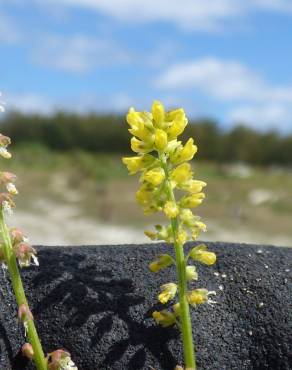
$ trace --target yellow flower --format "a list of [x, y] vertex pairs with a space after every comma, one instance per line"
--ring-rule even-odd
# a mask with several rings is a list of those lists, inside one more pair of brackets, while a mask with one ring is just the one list
[[143, 180], [144, 180], [150, 183], [155, 186], [157, 186], [161, 184], [165, 177], [165, 173], [163, 169], [161, 168], [155, 168], [153, 169], [148, 171], [144, 174], [143, 175]]
[[172, 172], [171, 175], [171, 180], [175, 182], [177, 184], [182, 184], [191, 179], [192, 176], [191, 167], [189, 163], [183, 163], [175, 168]]
[[167, 147], [168, 139], [167, 141], [167, 136], [166, 132], [161, 129], [157, 129], [155, 133], [155, 145], [158, 151], [162, 151]]
[[182, 189], [187, 191], [193, 194], [201, 192], [204, 186], [205, 187], [207, 185], [206, 183], [202, 181], [196, 180], [191, 179], [184, 184], [183, 183]]
[[169, 140], [171, 140], [177, 138], [184, 130], [188, 122], [183, 109], [177, 109], [172, 111], [171, 111], [166, 114], [166, 120], [171, 122], [167, 130], [167, 132]]
[[136, 192], [136, 199], [139, 204], [143, 206], [148, 205], [153, 199], [153, 194], [151, 190], [147, 186], [143, 185], [142, 185], [140, 189]]
[[159, 128], [163, 127], [163, 125], [165, 117], [165, 112], [164, 107], [162, 103], [158, 101], [154, 101], [152, 107], [152, 114], [154, 122], [154, 125]]
[[182, 147], [177, 149], [170, 157], [171, 161], [175, 164], [176, 164], [191, 160], [197, 151], [197, 146], [193, 144], [194, 142], [193, 138], [190, 138], [185, 145], [185, 146]]
[[175, 218], [179, 213], [179, 208], [175, 202], [173, 201], [167, 201], [163, 209], [166, 216], [171, 219], [171, 218]]
[[131, 175], [136, 173], [146, 168], [155, 162], [156, 159], [151, 155], [150, 154], [146, 154], [141, 156], [127, 157], [122, 158], [123, 163], [127, 166], [128, 170]]
[[147, 112], [137, 112], [132, 106], [129, 110], [129, 111], [126, 118], [128, 123], [132, 128], [136, 126], [140, 126], [141, 124], [148, 128], [151, 131], [153, 131], [152, 114]]
[[190, 257], [194, 260], [198, 261], [206, 265], [213, 265], [216, 261], [216, 254], [207, 250], [207, 246], [203, 244], [193, 248], [190, 253]]
[[161, 288], [162, 292], [158, 295], [158, 299], [162, 304], [166, 304], [167, 302], [175, 297], [177, 290], [177, 285], [174, 283], [169, 283], [161, 286]]
[[186, 208], [194, 208], [201, 204], [204, 198], [205, 198], [205, 194], [203, 193], [196, 193], [198, 194], [193, 194], [189, 196], [183, 197], [180, 202], [180, 206]]
[[152, 262], [149, 264], [149, 268], [152, 272], [156, 273], [159, 271], [172, 265], [174, 262], [173, 258], [167, 254], [161, 254], [163, 255], [159, 255], [157, 260]]
[[136, 137], [132, 137], [131, 142], [131, 147], [132, 151], [136, 152], [137, 153], [147, 153], [152, 151], [153, 149], [153, 143], [146, 143], [137, 139]]
[[201, 304], [202, 304], [208, 301], [208, 290], [206, 289], [196, 289], [189, 292], [188, 291], [187, 298], [190, 305], [195, 306]]
[[152, 317], [154, 318], [157, 323], [164, 327], [166, 327], [174, 325], [176, 323], [176, 319], [174, 314], [166, 310], [161, 310], [163, 311], [155, 311], [152, 313]]
[[188, 239], [188, 235], [186, 231], [181, 227], [180, 227], [178, 232], [177, 239], [177, 240], [180, 244], [184, 244]]

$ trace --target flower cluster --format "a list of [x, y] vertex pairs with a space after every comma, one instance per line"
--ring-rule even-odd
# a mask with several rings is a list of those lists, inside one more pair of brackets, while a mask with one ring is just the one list
[[[33, 359], [38, 370], [78, 370], [73, 362], [69, 353], [62, 350], [58, 350], [51, 353], [45, 358], [35, 326], [33, 316], [28, 305], [18, 267], [29, 267], [32, 263], [38, 266], [38, 260], [36, 256], [36, 250], [28, 243], [28, 239], [20, 229], [16, 228], [8, 228], [5, 221], [5, 214], [10, 214], [15, 206], [13, 198], [18, 192], [15, 186], [16, 177], [13, 173], [0, 171], [0, 183], [6, 190], [0, 193], [0, 262], [6, 266], [9, 272], [14, 292], [18, 306], [18, 319], [24, 325], [25, 333], [31, 343], [25, 343], [22, 347], [22, 354], [29, 359]], [[0, 156], [7, 159], [12, 158], [7, 149], [11, 142], [9, 137], [0, 134]], [[4, 111], [3, 103], [0, 100], [0, 112]]]
[[[188, 241], [197, 239], [200, 233], [206, 231], [206, 226], [197, 215], [193, 214], [193, 209], [200, 205], [205, 197], [203, 190], [207, 183], [194, 179], [190, 163], [197, 151], [197, 147], [191, 137], [184, 145], [178, 138], [183, 132], [188, 122], [184, 110], [180, 108], [167, 112], [159, 101], [154, 101], [151, 112], [138, 112], [131, 108], [127, 116], [127, 121], [130, 127], [129, 131], [133, 136], [131, 140], [131, 148], [137, 155], [130, 157], [124, 157], [123, 162], [127, 167], [130, 174], [141, 173], [140, 180], [141, 185], [136, 194], [136, 199], [143, 209], [145, 214], [149, 214], [162, 211], [170, 222], [167, 226], [156, 225], [154, 231], [146, 231], [145, 233], [151, 240], [162, 240], [182, 246]], [[213, 252], [208, 251], [204, 244], [193, 248], [185, 260], [185, 276], [187, 281], [197, 280], [198, 276], [195, 266], [186, 264], [189, 258], [207, 265], [215, 264], [216, 256]], [[163, 326], [169, 326], [177, 323], [179, 314], [179, 302], [173, 306], [172, 311], [163, 310], [159, 312], [155, 311], [153, 315], [154, 319]], [[205, 302], [210, 302], [208, 296], [212, 293], [204, 289], [196, 289], [187, 292], [187, 299], [190, 305], [195, 306]], [[149, 265], [150, 270], [155, 273], [177, 263], [169, 254], [161, 255]], [[161, 292], [158, 296], [159, 301], [164, 304], [175, 298], [178, 290], [177, 283], [168, 283], [161, 286]], [[175, 194], [181, 194], [180, 200], [176, 200]]]
[[[19, 263], [20, 267], [29, 267], [32, 261], [36, 265], [38, 265], [38, 261], [36, 255], [36, 251], [28, 242], [27, 238], [22, 231], [16, 228], [10, 228], [10, 237], [12, 245], [12, 249]], [[15, 174], [5, 171], [0, 172], [0, 184], [6, 189], [0, 193], [0, 207], [3, 212], [8, 214], [12, 214], [12, 209], [15, 208], [15, 205], [13, 197], [19, 193], [15, 185], [15, 182], [17, 178]], [[11, 141], [9, 137], [0, 134], [0, 155], [7, 159], [11, 158], [11, 154], [7, 149], [8, 145], [10, 145]], [[0, 261], [5, 264], [4, 251], [4, 244], [3, 235], [1, 235], [0, 242]]]

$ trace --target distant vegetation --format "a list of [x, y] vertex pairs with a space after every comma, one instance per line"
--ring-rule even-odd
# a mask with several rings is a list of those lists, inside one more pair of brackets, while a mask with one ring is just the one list
[[[30, 115], [25, 115], [18, 113], [12, 113], [8, 115], [0, 122], [1, 132], [11, 137], [15, 144], [41, 144], [48, 148], [59, 151], [65, 151], [80, 150], [98, 153], [113, 153], [125, 154], [129, 151], [128, 142], [130, 137], [125, 128], [126, 123], [124, 117], [112, 115], [99, 115], [93, 114], [81, 115], [59, 112], [52, 116]], [[243, 126], [237, 126], [227, 132], [222, 131], [214, 121], [208, 120], [198, 120], [189, 125], [181, 139], [192, 136], [199, 145], [199, 151], [198, 158], [218, 162], [228, 162], [241, 161], [257, 165], [292, 165], [292, 135], [283, 137], [276, 132], [262, 133]]]

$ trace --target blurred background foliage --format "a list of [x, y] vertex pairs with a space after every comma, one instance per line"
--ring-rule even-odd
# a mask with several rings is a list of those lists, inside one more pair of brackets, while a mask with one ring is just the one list
[[[14, 159], [5, 162], [5, 167], [18, 175], [18, 187], [20, 192], [17, 202], [18, 207], [10, 223], [22, 226], [29, 234], [33, 243], [52, 244], [79, 244], [138, 243], [148, 240], [143, 235], [143, 230], [151, 228], [154, 223], [164, 220], [158, 215], [145, 217], [135, 201], [135, 193], [138, 187], [138, 178], [129, 176], [121, 161], [121, 155], [131, 155], [129, 144], [130, 136], [124, 116], [88, 114], [82, 115], [60, 112], [50, 116], [32, 114], [26, 115], [15, 112], [6, 115], [0, 122], [1, 132], [11, 137], [13, 141], [11, 148]], [[193, 162], [196, 178], [207, 181], [206, 200], [197, 210], [208, 225], [208, 232], [201, 239], [213, 240], [288, 245], [292, 245], [291, 215], [292, 211], [292, 135], [281, 135], [275, 131], [261, 132], [240, 125], [228, 130], [221, 130], [214, 120], [203, 119], [191, 122], [182, 136], [183, 141], [192, 136], [200, 149]]]
[[[40, 144], [50, 149], [60, 151], [70, 151], [78, 149], [94, 153], [129, 153], [129, 134], [125, 128], [124, 117], [116, 115], [102, 115], [92, 114], [82, 115], [59, 112], [51, 116], [45, 116], [33, 114], [27, 115], [14, 112], [6, 116], [1, 123], [1, 131], [11, 137], [16, 145], [27, 144]], [[184, 140], [192, 136], [199, 145], [198, 159], [213, 161], [218, 163], [227, 162], [243, 162], [258, 166], [275, 165], [289, 166], [292, 162], [292, 136], [282, 136], [276, 131], [260, 132], [243, 125], [238, 125], [227, 131], [222, 130], [214, 120], [202, 119], [190, 122], [180, 139]]]

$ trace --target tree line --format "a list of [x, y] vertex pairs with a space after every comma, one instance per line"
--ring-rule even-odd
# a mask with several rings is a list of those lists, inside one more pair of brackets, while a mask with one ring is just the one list
[[[6, 115], [0, 123], [2, 133], [11, 137], [14, 143], [18, 144], [35, 143], [41, 144], [53, 150], [64, 151], [79, 149], [92, 152], [113, 153], [125, 154], [130, 152], [129, 143], [130, 136], [128, 132], [124, 117], [116, 115], [101, 115], [93, 114], [81, 115], [64, 112], [58, 112], [51, 116], [45, 116], [34, 114], [23, 114], [14, 112]], [[241, 161], [257, 165], [292, 165], [292, 134], [283, 137], [277, 131], [260, 132], [242, 125], [238, 125], [227, 131], [222, 130], [214, 120], [202, 119], [190, 122], [182, 136], [182, 141], [191, 136], [199, 146], [198, 158], [219, 162], [228, 162]]]

